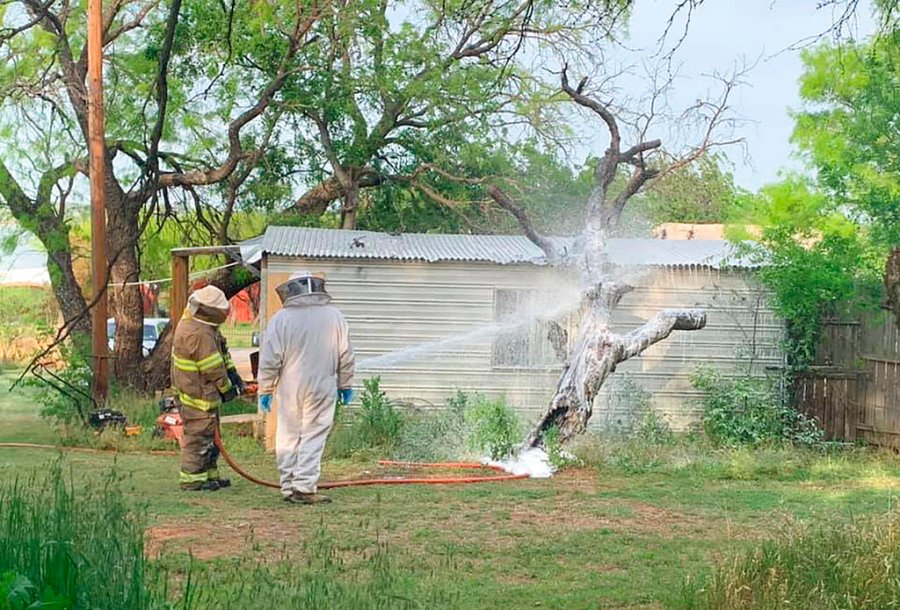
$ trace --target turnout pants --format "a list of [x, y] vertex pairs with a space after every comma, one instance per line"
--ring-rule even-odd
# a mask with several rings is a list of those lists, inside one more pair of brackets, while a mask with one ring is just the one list
[[277, 410], [276, 461], [280, 475], [281, 491], [284, 496], [289, 496], [295, 491], [302, 493], [316, 493], [316, 485], [321, 473], [321, 462], [326, 442], [334, 420], [336, 401], [334, 392], [323, 396], [308, 396], [298, 401], [280, 401]]
[[217, 409], [205, 411], [182, 405], [180, 411], [183, 422], [183, 436], [181, 444], [181, 461], [180, 482], [182, 486], [189, 486], [201, 484], [208, 480], [219, 480], [219, 474], [217, 468], [218, 451], [214, 443], [214, 436], [218, 413]]

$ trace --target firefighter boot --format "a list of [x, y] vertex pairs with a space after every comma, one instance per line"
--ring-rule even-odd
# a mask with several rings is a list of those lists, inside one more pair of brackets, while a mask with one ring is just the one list
[[294, 490], [290, 496], [285, 496], [284, 501], [296, 504], [305, 504], [309, 505], [330, 503], [331, 499], [327, 496], [316, 493], [304, 493]]
[[217, 491], [221, 487], [216, 481], [208, 480], [207, 481], [188, 483], [183, 483], [179, 486], [182, 491]]
[[209, 481], [212, 483], [216, 483], [219, 489], [227, 488], [231, 486], [231, 481], [226, 478], [220, 478]]

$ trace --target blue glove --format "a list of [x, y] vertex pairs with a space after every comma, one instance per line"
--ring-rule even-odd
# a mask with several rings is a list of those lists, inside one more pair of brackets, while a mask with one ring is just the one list
[[272, 394], [260, 394], [258, 400], [258, 408], [268, 415], [270, 413], [272, 398]]
[[351, 389], [338, 389], [338, 399], [342, 404], [347, 405], [352, 401], [355, 395], [354, 391]]

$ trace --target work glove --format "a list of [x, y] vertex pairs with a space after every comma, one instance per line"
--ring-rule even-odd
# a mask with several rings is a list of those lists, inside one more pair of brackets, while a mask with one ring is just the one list
[[237, 398], [238, 394], [237, 389], [233, 385], [230, 389], [225, 392], [220, 392], [220, 396], [223, 404], [231, 401]]
[[227, 373], [229, 379], [235, 388], [238, 395], [242, 395], [246, 393], [246, 386], [243, 380], [237, 372], [237, 371], [228, 368]]
[[342, 404], [347, 405], [353, 400], [355, 394], [352, 389], [338, 389], [338, 399]]
[[258, 400], [258, 406], [260, 410], [269, 415], [271, 408], [272, 394], [260, 394]]

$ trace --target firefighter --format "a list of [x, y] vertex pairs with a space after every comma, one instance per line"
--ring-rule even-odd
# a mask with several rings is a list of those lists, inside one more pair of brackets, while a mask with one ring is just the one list
[[259, 363], [259, 406], [264, 412], [269, 413], [273, 393], [277, 391], [278, 402], [276, 444], [276, 460], [280, 475], [281, 491], [285, 501], [301, 504], [316, 504], [330, 501], [326, 496], [317, 493], [316, 485], [320, 475], [322, 454], [333, 422], [337, 399], [349, 403], [353, 395], [354, 353], [350, 342], [347, 323], [339, 310], [331, 304], [331, 297], [326, 293], [324, 275], [303, 271], [291, 275], [290, 280], [275, 288], [284, 306], [268, 322], [262, 341]]
[[207, 286], [191, 293], [183, 316], [174, 333], [172, 353], [172, 384], [177, 392], [183, 424], [180, 482], [181, 489], [188, 491], [213, 491], [230, 486], [230, 480], [220, 477], [217, 468], [218, 451], [214, 443], [219, 405], [235, 398], [242, 389], [242, 383], [218, 326], [226, 320], [229, 309], [228, 300], [221, 290], [213, 286]]

